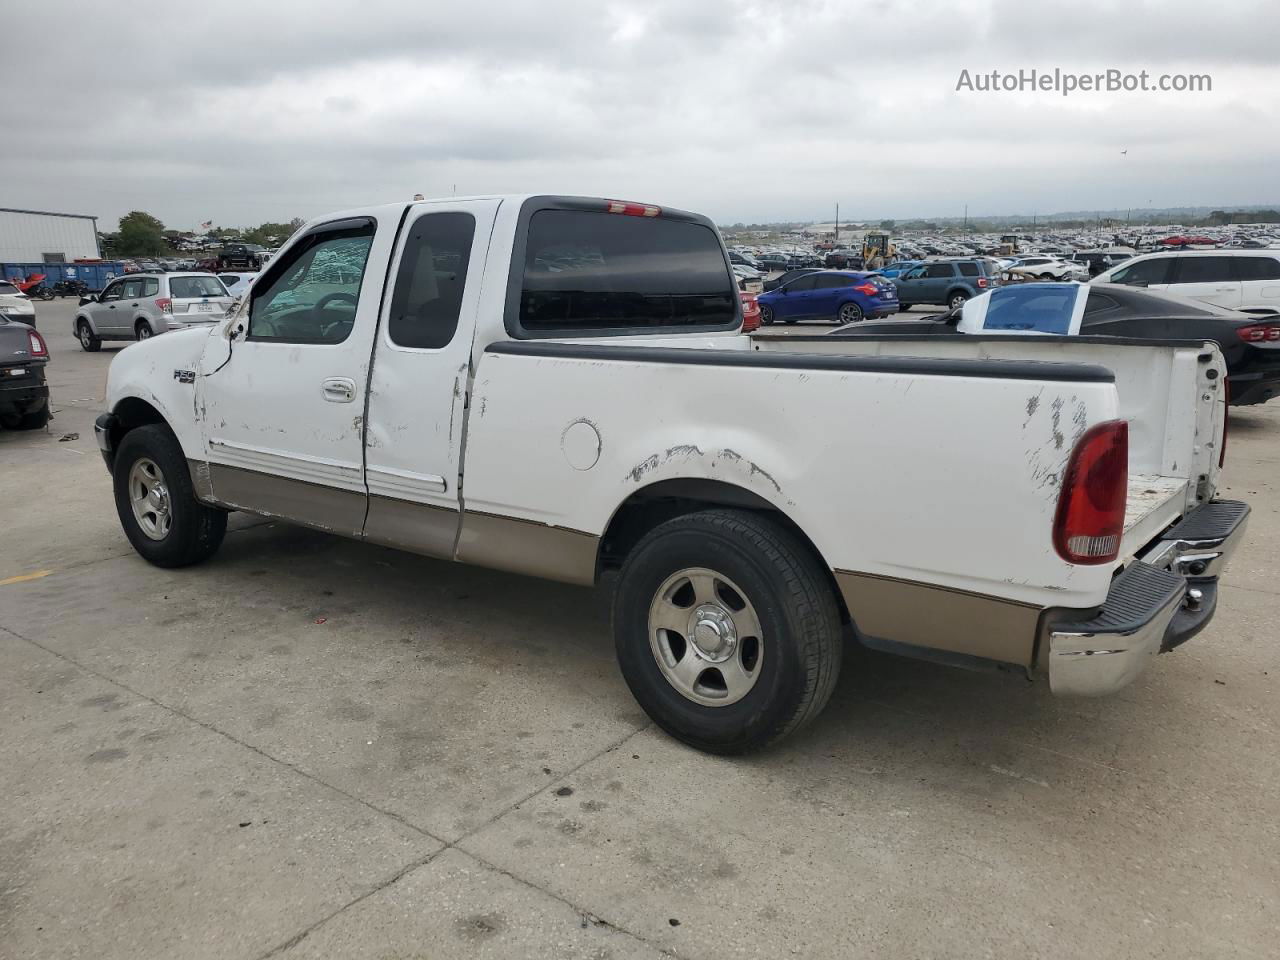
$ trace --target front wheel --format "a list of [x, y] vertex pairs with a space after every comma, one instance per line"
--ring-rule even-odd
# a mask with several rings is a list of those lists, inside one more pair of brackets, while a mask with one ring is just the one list
[[774, 321], [774, 316], [772, 308], [766, 304], [760, 305], [761, 317], [761, 323], [764, 325], [771, 325]]
[[76, 336], [83, 350], [87, 352], [98, 352], [101, 347], [102, 340], [94, 334], [88, 322], [82, 319], [77, 323], [76, 330]]
[[630, 553], [622, 569], [613, 604], [612, 620], [619, 666], [630, 689], [646, 713], [670, 735], [698, 749], [721, 754], [739, 754], [771, 744], [815, 718], [831, 696], [841, 662], [841, 622], [830, 579], [811, 550], [783, 526], [754, 512], [714, 509], [678, 517], [651, 530]]
[[858, 322], [864, 319], [864, 313], [860, 306], [856, 303], [850, 302], [842, 305], [839, 309], [836, 319], [837, 323], [844, 324]]
[[185, 456], [177, 439], [166, 425], [150, 424], [136, 428], [125, 435], [115, 456], [113, 467], [113, 484], [118, 515], [127, 536], [136, 551], [146, 560], [160, 567], [181, 567], [202, 561], [216, 552], [225, 534], [227, 514], [196, 501]]

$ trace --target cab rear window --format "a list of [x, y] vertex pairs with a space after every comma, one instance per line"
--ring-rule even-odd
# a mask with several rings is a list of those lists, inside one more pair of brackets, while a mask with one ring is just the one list
[[673, 328], [732, 326], [737, 322], [738, 294], [717, 234], [706, 225], [679, 220], [574, 210], [537, 210], [530, 219], [519, 305], [519, 325], [529, 332], [578, 334], [590, 330], [622, 331]]

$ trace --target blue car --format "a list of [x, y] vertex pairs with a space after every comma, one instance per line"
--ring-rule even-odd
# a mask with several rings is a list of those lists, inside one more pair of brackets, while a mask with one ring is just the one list
[[758, 295], [762, 323], [769, 324], [778, 321], [791, 324], [801, 320], [819, 320], [843, 324], [896, 314], [899, 308], [895, 285], [881, 276], [863, 272], [824, 270], [800, 276], [773, 290]]
[[874, 272], [888, 279], [895, 279], [903, 272], [924, 262], [919, 260], [897, 260]]

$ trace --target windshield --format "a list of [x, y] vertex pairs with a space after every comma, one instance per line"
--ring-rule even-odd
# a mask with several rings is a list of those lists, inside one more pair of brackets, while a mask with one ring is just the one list
[[176, 277], [170, 278], [170, 293], [172, 298], [178, 299], [212, 297], [225, 297], [227, 293], [226, 289], [216, 277], [210, 276], [196, 276], [192, 277]]
[[6, 282], [0, 282], [0, 295], [14, 295], [19, 293], [18, 289], [13, 284]]

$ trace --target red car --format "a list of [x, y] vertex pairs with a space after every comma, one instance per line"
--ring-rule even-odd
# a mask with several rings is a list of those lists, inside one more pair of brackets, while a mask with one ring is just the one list
[[761, 311], [754, 293], [740, 292], [742, 303], [743, 322], [742, 333], [748, 333], [758, 329], [761, 324]]

